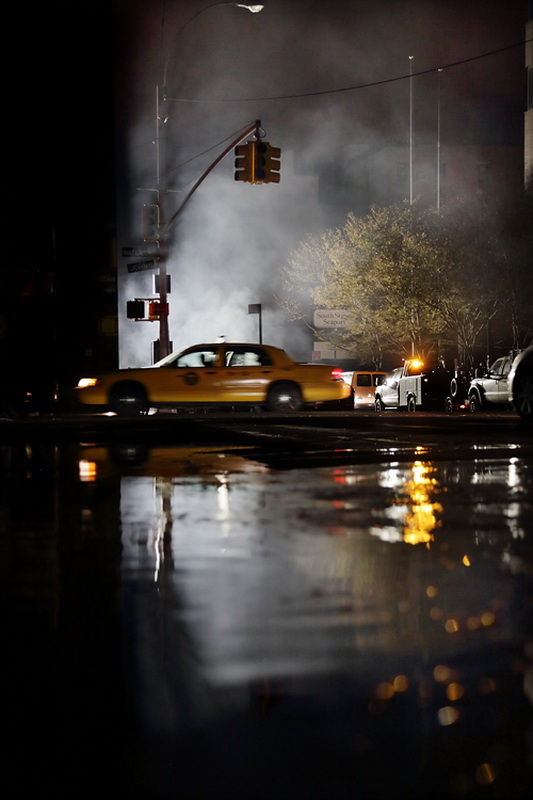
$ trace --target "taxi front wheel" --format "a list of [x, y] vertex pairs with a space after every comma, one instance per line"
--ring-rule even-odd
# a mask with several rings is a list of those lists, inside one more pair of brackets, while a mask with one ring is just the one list
[[110, 394], [110, 399], [109, 403], [111, 410], [120, 415], [136, 415], [148, 412], [148, 404], [145, 390], [141, 385], [131, 381], [126, 381], [114, 386]]

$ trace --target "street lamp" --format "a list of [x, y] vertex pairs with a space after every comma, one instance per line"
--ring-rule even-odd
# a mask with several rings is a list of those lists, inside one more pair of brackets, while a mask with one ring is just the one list
[[438, 68], [438, 86], [437, 93], [438, 91], [437, 104], [437, 210], [440, 210], [441, 200], [441, 78], [442, 68]]
[[[161, 168], [162, 163], [161, 142], [161, 126], [167, 122], [168, 114], [162, 115], [162, 105], [167, 99], [167, 75], [170, 52], [168, 52], [165, 60], [162, 78], [162, 87], [156, 85], [155, 112], [156, 133], [155, 137], [156, 153], [156, 204], [158, 211], [158, 236], [157, 241], [159, 272], [158, 292], [159, 296], [159, 344], [157, 360], [170, 354], [169, 317], [167, 292], [167, 272], [166, 261], [167, 257], [165, 236], [166, 232], [166, 224], [164, 200], [165, 196], [164, 173]], [[265, 6], [257, 4], [246, 4], [226, 1], [213, 3], [201, 9], [190, 17], [176, 32], [175, 36], [181, 35], [186, 28], [200, 15], [214, 8], [221, 6], [232, 6], [245, 9], [253, 13], [259, 13]]]
[[409, 200], [411, 206], [413, 202], [413, 62], [414, 56], [410, 55], [409, 57], [410, 67], [409, 90]]

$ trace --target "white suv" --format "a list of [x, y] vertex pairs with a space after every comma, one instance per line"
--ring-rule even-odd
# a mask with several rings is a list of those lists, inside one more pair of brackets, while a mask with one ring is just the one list
[[482, 409], [493, 407], [509, 407], [508, 392], [508, 378], [513, 358], [509, 355], [497, 359], [490, 367], [485, 376], [474, 378], [471, 382], [468, 391], [468, 404], [470, 412], [476, 412]]
[[376, 411], [380, 412], [387, 408], [398, 408], [399, 404], [399, 380], [403, 373], [403, 366], [393, 370], [386, 376], [384, 381], [376, 387], [374, 395], [374, 406]]

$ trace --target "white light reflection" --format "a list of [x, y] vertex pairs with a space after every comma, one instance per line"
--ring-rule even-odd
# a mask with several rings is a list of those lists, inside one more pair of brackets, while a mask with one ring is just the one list
[[510, 459], [508, 467], [508, 475], [507, 484], [510, 488], [515, 489], [520, 487], [520, 476], [517, 468], [518, 464], [518, 459], [514, 457]]
[[172, 530], [172, 506], [171, 502], [172, 494], [172, 482], [167, 479], [154, 479], [154, 504], [156, 508], [159, 504], [160, 511], [155, 518], [155, 537], [153, 545], [155, 558], [154, 583], [158, 581], [161, 570], [164, 565], [166, 552], [170, 550], [170, 546]]
[[229, 537], [230, 531], [230, 516], [229, 489], [228, 476], [223, 473], [218, 473], [215, 477], [219, 484], [217, 488], [217, 495], [218, 511], [216, 515], [216, 518], [221, 524], [220, 534], [223, 539]]

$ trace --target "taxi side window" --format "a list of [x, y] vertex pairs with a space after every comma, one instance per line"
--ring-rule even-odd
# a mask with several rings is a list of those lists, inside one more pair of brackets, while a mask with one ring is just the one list
[[246, 347], [236, 347], [231, 350], [228, 350], [226, 354], [226, 364], [230, 367], [242, 367], [265, 366], [270, 365], [271, 361], [267, 354], [262, 348]]
[[203, 349], [182, 354], [172, 365], [177, 368], [200, 368], [214, 366], [217, 356], [216, 350], [207, 349]]

